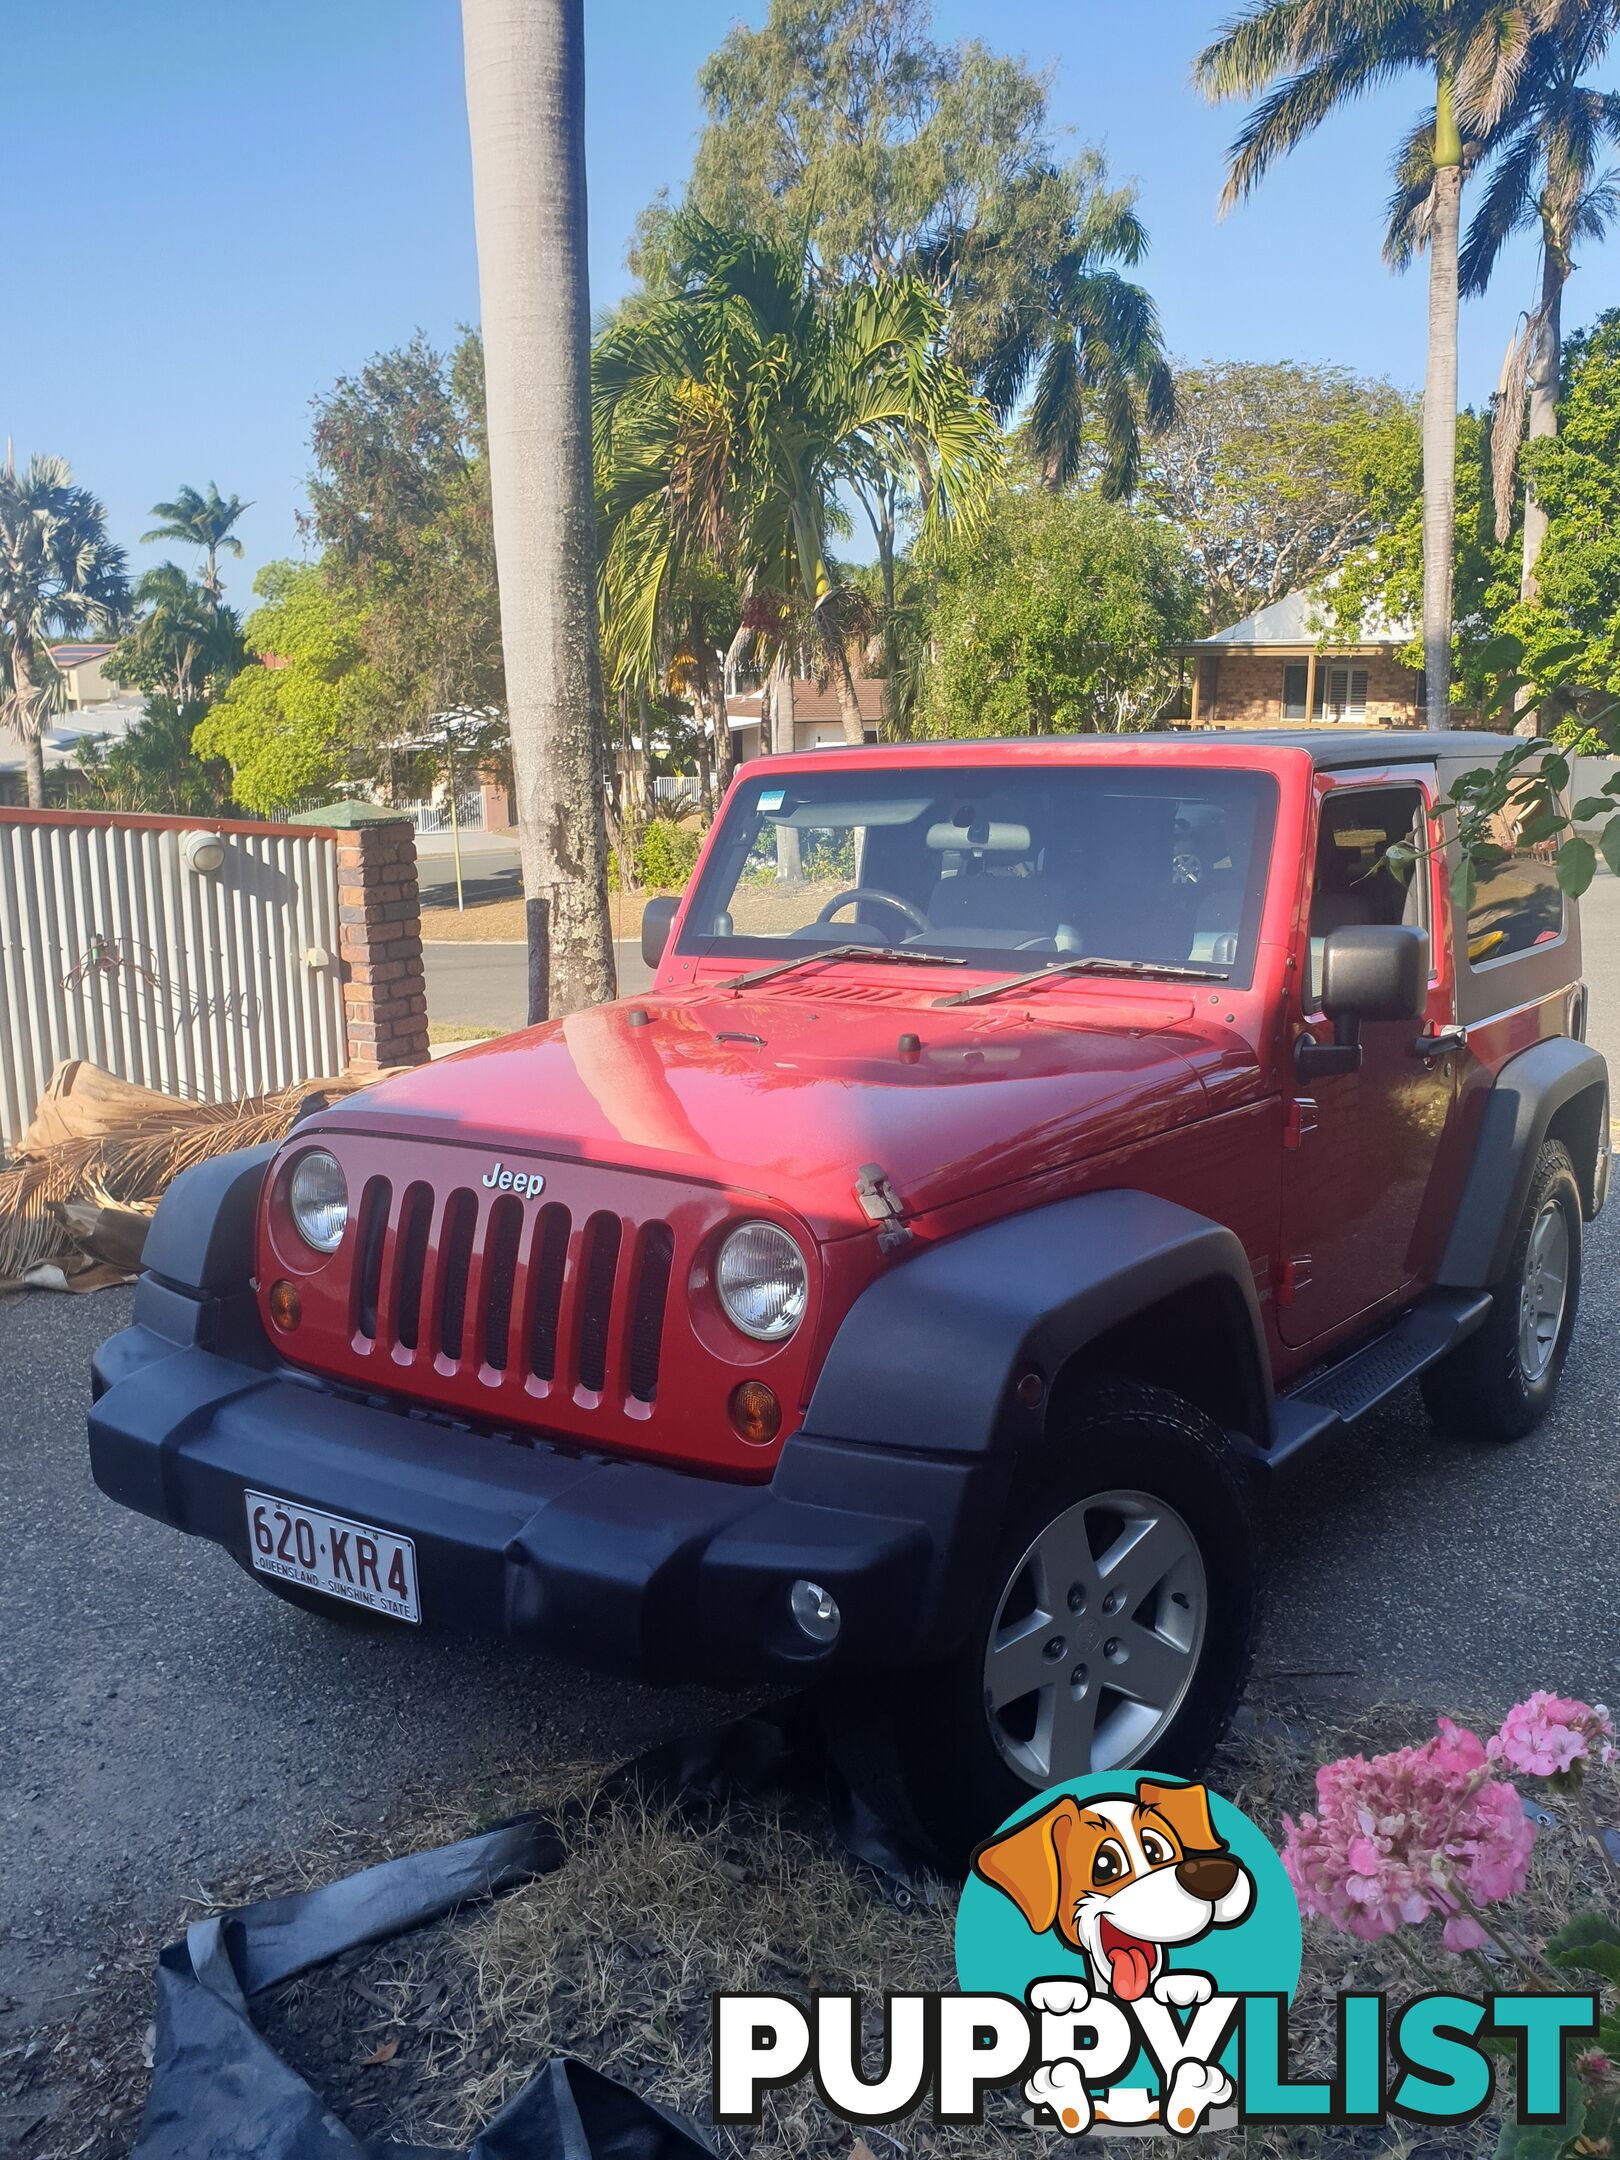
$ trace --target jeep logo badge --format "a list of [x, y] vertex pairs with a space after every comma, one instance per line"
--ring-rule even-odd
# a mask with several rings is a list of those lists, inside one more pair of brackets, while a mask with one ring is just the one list
[[480, 1181], [487, 1188], [503, 1191], [510, 1191], [523, 1198], [538, 1196], [545, 1189], [545, 1177], [537, 1172], [532, 1173], [516, 1172], [505, 1167], [498, 1159]]

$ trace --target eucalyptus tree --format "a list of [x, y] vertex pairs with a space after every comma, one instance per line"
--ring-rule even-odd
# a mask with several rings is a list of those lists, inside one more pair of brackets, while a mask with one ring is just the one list
[[584, 105], [584, 0], [463, 0], [462, 12], [482, 309], [488, 450], [504, 666], [528, 932], [529, 1018], [570, 1012], [613, 994], [604, 812], [603, 707], [595, 596], [595, 517], [592, 484]]
[[671, 247], [669, 295], [626, 317], [597, 342], [593, 368], [595, 455], [603, 538], [601, 593], [610, 662], [616, 679], [645, 679], [652, 673], [673, 605], [693, 565], [708, 560], [729, 570], [742, 604], [741, 633], [786, 642], [772, 627], [801, 622], [836, 690], [846, 740], [860, 742], [864, 730], [848, 650], [870, 619], [864, 594], [838, 576], [829, 549], [841, 488], [906, 482], [925, 502], [918, 542], [924, 551], [981, 520], [1003, 476], [1003, 449], [996, 416], [940, 347], [944, 305], [920, 278], [881, 276], [827, 290], [818, 280], [809, 246], [721, 228], [695, 213], [684, 213]]
[[[1504, 369], [1493, 462], [1498, 544], [1506, 541], [1511, 524], [1518, 453], [1527, 423], [1531, 442], [1556, 435], [1561, 381], [1562, 301], [1580, 241], [1602, 239], [1620, 204], [1613, 173], [1601, 161], [1620, 139], [1620, 95], [1594, 86], [1589, 78], [1607, 57], [1620, 17], [1615, 0], [1554, 0], [1531, 44], [1513, 95], [1484, 145], [1469, 145], [1480, 173], [1481, 195], [1458, 260], [1460, 289], [1467, 296], [1486, 290], [1508, 239], [1520, 232], [1535, 232], [1540, 244], [1539, 293], [1509, 351]], [[1402, 265], [1422, 241], [1430, 181], [1422, 139], [1408, 145], [1399, 162], [1385, 252]], [[1537, 565], [1549, 524], [1532, 473], [1525, 488], [1520, 599], [1534, 603]]]
[[22, 739], [28, 803], [36, 809], [44, 804], [43, 732], [57, 678], [48, 643], [115, 626], [129, 603], [125, 553], [107, 538], [105, 508], [92, 493], [74, 484], [68, 463], [58, 456], [34, 455], [20, 472], [9, 446], [0, 477], [0, 721]]
[[201, 584], [212, 606], [219, 603], [223, 588], [218, 572], [218, 560], [222, 551], [241, 559], [244, 547], [232, 530], [251, 504], [236, 496], [222, 497], [212, 480], [204, 493], [188, 485], [181, 487], [173, 501], [154, 503], [151, 514], [161, 522], [142, 536], [143, 543], [169, 541], [198, 547], [206, 556]]
[[1210, 99], [1257, 98], [1231, 150], [1223, 209], [1244, 198], [1277, 160], [1308, 137], [1330, 114], [1361, 95], [1415, 71], [1433, 78], [1433, 99], [1418, 131], [1428, 142], [1428, 183], [1420, 230], [1429, 255], [1428, 343], [1423, 405], [1423, 635], [1429, 724], [1443, 727], [1449, 714], [1452, 618], [1460, 220], [1465, 130], [1472, 140], [1488, 143], [1514, 101], [1536, 34], [1561, 0], [1253, 0], [1198, 57], [1194, 76]]

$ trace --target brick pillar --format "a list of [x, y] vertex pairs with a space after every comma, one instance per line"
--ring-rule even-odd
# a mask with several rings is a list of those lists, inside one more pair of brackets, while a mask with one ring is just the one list
[[336, 831], [339, 937], [349, 1067], [357, 1072], [426, 1062], [429, 1054], [414, 830], [407, 819], [387, 820]]

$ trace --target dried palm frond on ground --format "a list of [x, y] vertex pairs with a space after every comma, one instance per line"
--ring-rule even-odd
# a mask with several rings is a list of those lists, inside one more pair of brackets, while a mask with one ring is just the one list
[[[86, 1205], [99, 1216], [150, 1214], [165, 1188], [181, 1171], [209, 1157], [282, 1138], [307, 1110], [380, 1077], [311, 1080], [239, 1103], [211, 1104], [174, 1100], [122, 1082], [83, 1061], [70, 1061], [55, 1070], [35, 1118], [12, 1160], [0, 1170], [0, 1289], [17, 1286], [44, 1268], [60, 1272], [49, 1287], [90, 1287], [129, 1276], [136, 1225], [86, 1219]], [[88, 1281], [87, 1261], [100, 1264], [101, 1274]]]

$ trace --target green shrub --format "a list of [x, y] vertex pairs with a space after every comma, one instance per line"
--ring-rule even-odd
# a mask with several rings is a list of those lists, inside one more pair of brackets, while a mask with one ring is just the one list
[[644, 827], [636, 849], [635, 862], [638, 881], [648, 891], [677, 891], [683, 889], [690, 878], [700, 849], [702, 836], [696, 829], [659, 817]]

